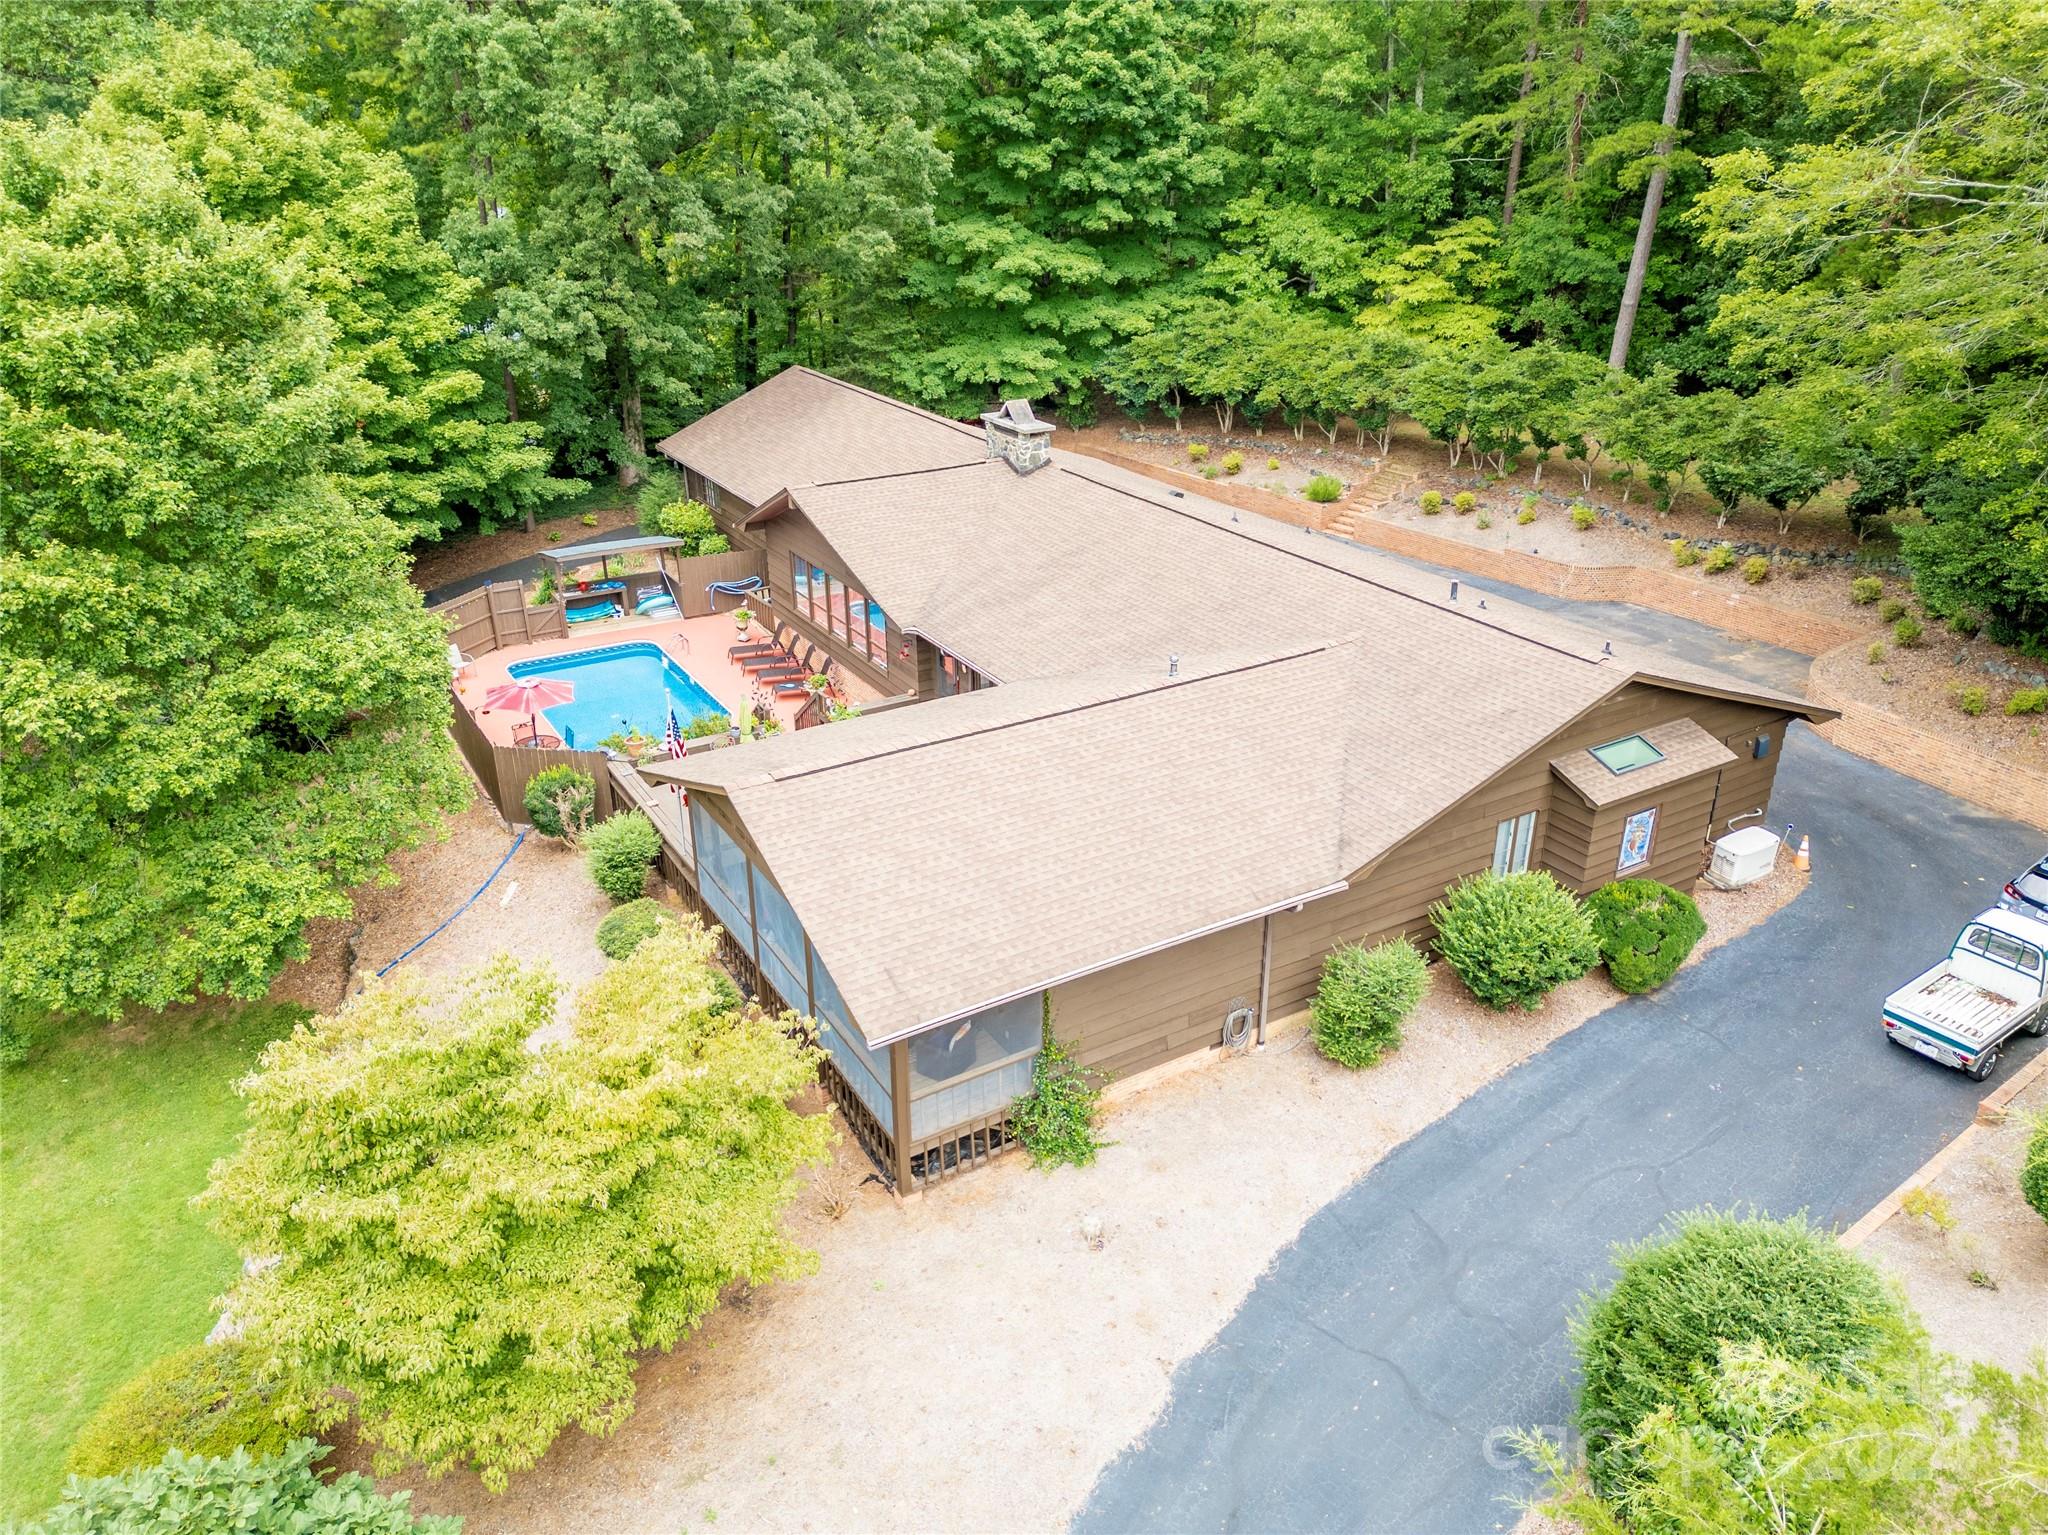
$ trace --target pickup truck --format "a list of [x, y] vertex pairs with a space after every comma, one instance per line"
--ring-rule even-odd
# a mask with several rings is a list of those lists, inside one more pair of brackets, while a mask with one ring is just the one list
[[2048, 924], [2008, 910], [1991, 908], [1968, 921], [1943, 960], [1885, 998], [1881, 1021], [1890, 1041], [1984, 1081], [1994, 1073], [2002, 1046], [2021, 1030], [2033, 1035], [2048, 1033]]

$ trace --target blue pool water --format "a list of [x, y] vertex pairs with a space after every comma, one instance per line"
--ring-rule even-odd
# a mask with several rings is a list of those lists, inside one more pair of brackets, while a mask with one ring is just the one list
[[669, 709], [673, 708], [679, 726], [686, 726], [694, 716], [704, 713], [729, 714], [728, 710], [651, 642], [634, 642], [517, 663], [508, 668], [510, 677], [520, 680], [542, 677], [567, 681], [575, 687], [574, 701], [542, 712], [565, 747], [593, 749], [607, 736], [630, 730], [658, 739], [665, 733]]

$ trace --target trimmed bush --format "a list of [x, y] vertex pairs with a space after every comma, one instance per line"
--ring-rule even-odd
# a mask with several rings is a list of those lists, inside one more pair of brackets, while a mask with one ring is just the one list
[[1207, 459], [1210, 452], [1209, 444], [1198, 442], [1192, 442], [1187, 445], [1187, 455], [1191, 461], [1199, 463]]
[[698, 539], [695, 553], [699, 555], [712, 555], [730, 552], [732, 546], [729, 539], [725, 534], [713, 532]]
[[1760, 555], [1749, 557], [1742, 561], [1740, 573], [1746, 584], [1757, 585], [1767, 580], [1771, 573], [1771, 566], [1768, 558]]
[[1730, 568], [1736, 562], [1733, 550], [1727, 544], [1720, 544], [1708, 551], [1705, 557], [1703, 569], [1708, 573], [1717, 574]]
[[1691, 897], [1659, 882], [1643, 878], [1614, 881], [1593, 892], [1585, 902], [1611, 981], [1624, 992], [1639, 993], [1657, 988], [1672, 976], [1706, 932], [1706, 925]]
[[1475, 508], [1477, 504], [1476, 494], [1468, 491], [1456, 493], [1453, 498], [1453, 506], [1456, 513], [1460, 515], [1470, 514]]
[[327, 1449], [309, 1439], [299, 1439], [274, 1456], [258, 1459], [240, 1451], [226, 1457], [189, 1457], [173, 1451], [148, 1468], [68, 1484], [60, 1502], [31, 1527], [39, 1535], [126, 1535], [132, 1532], [260, 1532], [319, 1531], [319, 1535], [461, 1535], [460, 1517], [411, 1513], [409, 1492], [382, 1494], [369, 1477], [352, 1472], [325, 1479], [314, 1468]]
[[169, 1449], [200, 1456], [226, 1456], [241, 1448], [258, 1457], [281, 1452], [311, 1417], [307, 1405], [284, 1389], [257, 1381], [256, 1360], [240, 1343], [192, 1345], [159, 1359], [116, 1389], [83, 1427], [66, 1457], [65, 1471], [81, 1477], [109, 1476], [160, 1462]]
[[1582, 504], [1576, 504], [1571, 511], [1571, 521], [1574, 528], [1583, 531], [1591, 529], [1598, 522], [1598, 514], [1592, 507]]
[[1946, 619], [1947, 627], [1954, 633], [1966, 639], [1974, 638], [1981, 632], [1982, 621], [1974, 614], [1965, 612], [1953, 615]]
[[1281, 466], [1281, 462], [1279, 458], [1275, 456], [1269, 456], [1266, 462], [1266, 469], [1269, 471], [1278, 471]]
[[1903, 648], [1916, 648], [1920, 643], [1924, 632], [1921, 625], [1914, 617], [1908, 615], [1898, 619], [1893, 626], [1894, 641]]
[[1694, 566], [1699, 563], [1701, 556], [1696, 546], [1685, 540], [1672, 540], [1670, 547], [1675, 565], [1682, 568]]
[[1540, 497], [1534, 493], [1525, 493], [1520, 499], [1520, 508], [1523, 513], [1530, 514], [1528, 520], [1534, 520], [1534, 515], [1540, 503]]
[[1443, 504], [1443, 497], [1441, 493], [1434, 490], [1422, 492], [1419, 501], [1420, 510], [1426, 515], [1436, 515], [1441, 512]]
[[1493, 524], [1489, 514], [1481, 511], [1475, 519], [1475, 526], [1482, 530], [1490, 529]]
[[1236, 475], [1242, 470], [1244, 463], [1243, 455], [1235, 450], [1224, 454], [1221, 463], [1224, 472], [1229, 475]]
[[608, 913], [596, 929], [595, 942], [601, 953], [613, 960], [624, 960], [643, 942], [655, 933], [669, 917], [667, 910], [660, 902], [645, 897], [632, 900]]
[[1537, 512], [1531, 508], [1526, 508], [1518, 514], [1516, 521], [1520, 525], [1529, 525], [1537, 520]]
[[2004, 707], [2004, 713], [2009, 716], [2048, 713], [2048, 687], [2032, 687], [2013, 691]]
[[2026, 1148], [2019, 1183], [2023, 1198], [2044, 1220], [2048, 1222], [2048, 1115], [2036, 1123]]
[[1988, 689], [1981, 685], [1971, 685], [1959, 689], [1956, 694], [1956, 701], [1958, 709], [1967, 716], [1975, 717], [1983, 714], [1988, 704]]
[[595, 784], [590, 775], [570, 766], [564, 765], [545, 769], [530, 779], [522, 797], [523, 806], [534, 829], [546, 836], [573, 839], [588, 827], [595, 805]]
[[616, 815], [592, 829], [584, 836], [589, 871], [596, 886], [613, 901], [624, 902], [639, 899], [644, 893], [647, 875], [659, 852], [660, 838], [651, 821], [639, 811]]
[[1506, 875], [1484, 873], [1458, 883], [1428, 912], [1437, 931], [1436, 948], [1474, 995], [1487, 1006], [1534, 1008], [1555, 986], [1584, 974], [1602, 958], [1598, 937], [1581, 904], [1546, 871], [1529, 871]]
[[1876, 665], [1881, 663], [1886, 653], [1886, 647], [1882, 641], [1873, 641], [1869, 646], [1866, 654], [1867, 664]]
[[1907, 608], [1904, 601], [1894, 598], [1888, 598], [1878, 604], [1878, 616], [1882, 622], [1889, 624], [1894, 623], [1906, 614]]
[[1335, 477], [1327, 474], [1317, 474], [1308, 481], [1304, 490], [1306, 497], [1313, 502], [1322, 503], [1334, 502], [1342, 493], [1342, 482]]
[[1860, 605], [1867, 605], [1877, 602], [1883, 593], [1883, 582], [1878, 578], [1871, 575], [1853, 579], [1850, 588], [1850, 595], [1853, 602]]
[[1326, 1057], [1349, 1068], [1371, 1066], [1401, 1043], [1401, 1023], [1426, 993], [1428, 982], [1426, 960], [1404, 936], [1369, 949], [1357, 944], [1341, 946], [1326, 957], [1311, 1008], [1311, 1029], [1316, 1048]]
[[1669, 1230], [1641, 1243], [1619, 1245], [1613, 1259], [1620, 1274], [1607, 1294], [1583, 1304], [1570, 1327], [1583, 1378], [1576, 1420], [1587, 1441], [1589, 1469], [1596, 1487], [1610, 1497], [1643, 1474], [1638, 1449], [1625, 1438], [1648, 1416], [1665, 1405], [1679, 1407], [1681, 1418], [1704, 1410], [1698, 1398], [1724, 1344], [1760, 1344], [1780, 1356], [1834, 1375], [1879, 1348], [1904, 1321], [1890, 1290], [1872, 1267], [1801, 1217], [1783, 1220], [1700, 1211], [1676, 1217]]

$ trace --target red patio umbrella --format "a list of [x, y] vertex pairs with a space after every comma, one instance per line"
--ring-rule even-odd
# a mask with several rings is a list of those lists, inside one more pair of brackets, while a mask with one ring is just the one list
[[546, 678], [539, 678], [528, 681], [515, 681], [488, 689], [483, 701], [484, 710], [500, 709], [529, 713], [530, 734], [537, 734], [537, 714], [540, 710], [569, 703], [574, 699], [574, 685], [568, 681]]

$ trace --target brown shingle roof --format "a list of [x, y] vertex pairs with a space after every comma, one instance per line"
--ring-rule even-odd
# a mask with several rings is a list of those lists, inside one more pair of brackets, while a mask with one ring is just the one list
[[658, 451], [689, 465], [756, 507], [782, 489], [830, 480], [853, 479], [977, 462], [986, 455], [982, 431], [801, 367], [792, 367], [658, 443]]
[[1595, 758], [1590, 750], [1580, 750], [1550, 761], [1551, 770], [1589, 805], [1598, 809], [1735, 761], [1735, 753], [1689, 718], [1648, 727], [1638, 733], [1662, 754], [1662, 760], [1617, 774]]
[[[785, 488], [890, 616], [1004, 685], [648, 770], [728, 795], [803, 921], [861, 1029], [875, 1044], [1339, 884], [1633, 678], [1811, 708], [1713, 674], [1615, 651], [1575, 625], [1468, 588], [1453, 602], [1447, 579], [1061, 451], [1029, 477], [984, 457], [976, 434], [813, 374], [784, 375], [727, 408], [716, 446], [753, 479], [722, 481], [757, 502]], [[832, 440], [848, 453], [830, 465], [794, 445]], [[682, 455], [711, 474], [709, 435], [692, 439]], [[948, 464], [943, 459], [956, 433], [973, 451]]]

